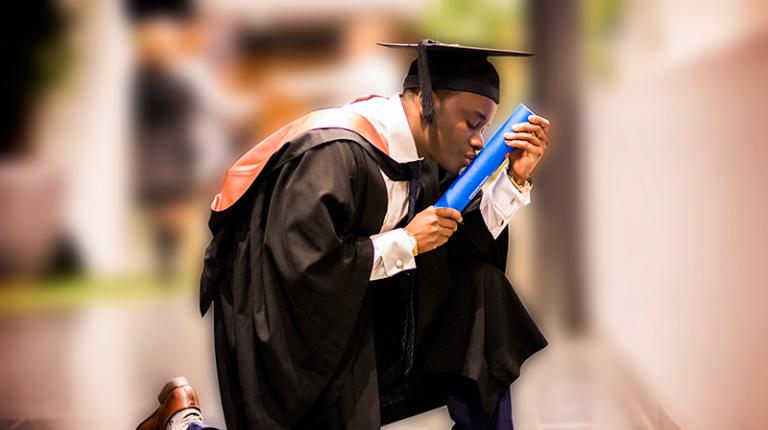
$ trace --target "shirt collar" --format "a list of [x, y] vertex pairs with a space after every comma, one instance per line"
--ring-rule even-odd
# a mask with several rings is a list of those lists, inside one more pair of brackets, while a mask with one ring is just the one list
[[424, 159], [419, 157], [413, 137], [401, 102], [399, 92], [388, 98], [376, 97], [363, 101], [347, 104], [342, 108], [354, 111], [362, 115], [372, 123], [379, 133], [387, 141], [390, 157], [400, 163], [404, 163]]

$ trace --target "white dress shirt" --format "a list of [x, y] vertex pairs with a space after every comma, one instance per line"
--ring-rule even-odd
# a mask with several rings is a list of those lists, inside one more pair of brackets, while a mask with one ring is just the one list
[[[403, 228], [394, 228], [407, 214], [408, 204], [408, 181], [393, 181], [381, 171], [387, 191], [388, 203], [386, 214], [379, 234], [371, 236], [374, 248], [374, 261], [370, 281], [392, 276], [402, 271], [416, 268], [416, 262], [412, 252], [413, 244]], [[388, 145], [390, 157], [400, 163], [420, 160], [401, 102], [398, 93], [389, 98], [374, 97], [368, 100], [346, 105], [342, 108], [359, 113], [368, 119]], [[490, 232], [495, 239], [507, 225], [512, 216], [521, 208], [530, 203], [530, 192], [519, 192], [506, 174], [500, 174], [487, 188], [481, 199], [480, 208], [483, 219]]]

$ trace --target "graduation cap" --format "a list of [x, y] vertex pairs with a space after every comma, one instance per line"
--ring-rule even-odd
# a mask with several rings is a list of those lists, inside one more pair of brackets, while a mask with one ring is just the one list
[[123, 0], [123, 6], [128, 18], [135, 23], [160, 15], [181, 19], [191, 18], [195, 10], [194, 0]]
[[422, 114], [430, 124], [434, 118], [434, 110], [432, 96], [432, 89], [442, 89], [471, 92], [491, 98], [494, 102], [499, 103], [499, 76], [493, 65], [488, 61], [488, 57], [531, 57], [533, 53], [463, 46], [456, 44], [446, 44], [425, 38], [417, 44], [410, 43], [377, 43], [382, 46], [398, 49], [416, 50], [417, 58], [412, 62], [403, 84], [403, 89], [418, 88], [421, 94]]

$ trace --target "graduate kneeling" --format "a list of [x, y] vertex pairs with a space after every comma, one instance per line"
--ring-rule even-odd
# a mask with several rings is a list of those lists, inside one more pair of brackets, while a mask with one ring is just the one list
[[201, 309], [204, 314], [213, 303], [216, 356], [223, 409], [229, 430], [306, 428], [371, 429], [444, 405], [460, 429], [511, 428], [509, 389], [524, 361], [547, 344], [505, 277], [508, 220], [530, 201], [530, 175], [547, 149], [549, 121], [535, 115], [507, 138], [507, 144], [520, 149], [511, 153], [508, 168], [462, 212], [431, 206], [483, 145], [482, 133], [494, 117], [499, 101], [499, 76], [487, 56], [524, 56], [529, 54], [446, 45], [427, 40], [415, 45], [385, 45], [419, 51], [405, 79], [403, 92], [388, 98], [371, 95], [337, 109], [319, 110], [288, 124], [251, 149], [229, 169], [222, 191], [214, 198], [209, 226], [214, 237], [207, 248], [201, 286]]

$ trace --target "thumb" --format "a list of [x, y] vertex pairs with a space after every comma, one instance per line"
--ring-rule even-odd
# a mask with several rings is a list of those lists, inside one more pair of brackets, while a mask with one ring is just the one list
[[443, 218], [450, 218], [454, 220], [459, 223], [463, 221], [463, 218], [460, 212], [455, 209], [446, 207], [439, 207], [435, 209], [437, 215]]

